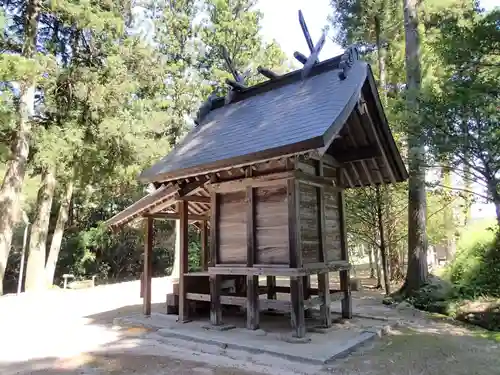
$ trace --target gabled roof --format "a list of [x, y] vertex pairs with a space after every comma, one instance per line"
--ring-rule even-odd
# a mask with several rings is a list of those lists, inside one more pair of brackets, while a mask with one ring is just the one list
[[[239, 93], [235, 101], [211, 111], [199, 126], [195, 127], [170, 153], [140, 175], [140, 180], [147, 182], [158, 182], [170, 180], [182, 176], [207, 171], [213, 168], [228, 166], [262, 158], [270, 158], [284, 154], [304, 151], [323, 147], [330, 141], [324, 137], [332, 135], [328, 130], [345, 122], [357, 103], [363, 86], [371, 73], [368, 64], [362, 61], [355, 61], [344, 81], [339, 78], [339, 66], [340, 56], [317, 64], [307, 79], [301, 80], [301, 69], [274, 80], [270, 80]], [[214, 104], [219, 107], [223, 102], [223, 98]]]

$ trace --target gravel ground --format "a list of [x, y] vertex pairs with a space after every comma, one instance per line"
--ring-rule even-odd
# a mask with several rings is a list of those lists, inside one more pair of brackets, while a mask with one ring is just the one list
[[[146, 375], [175, 374], [236, 375], [264, 373], [278, 375], [302, 373], [365, 375], [432, 375], [436, 374], [471, 375], [500, 375], [500, 343], [477, 337], [479, 332], [445, 322], [426, 319], [421, 314], [409, 309], [398, 310], [381, 308], [378, 292], [364, 292], [355, 294], [354, 310], [367, 315], [385, 315], [389, 318], [398, 321], [401, 328], [342, 359], [323, 367], [303, 366], [299, 364], [286, 364], [275, 358], [253, 358], [241, 353], [220, 353], [193, 346], [182, 347], [180, 343], [163, 344], [150, 340], [143, 340], [144, 330], [115, 330], [111, 324], [114, 317], [140, 312], [139, 286], [137, 282], [98, 287], [91, 290], [47, 292], [43, 295], [27, 295], [0, 298], [0, 329], [2, 340], [0, 351], [0, 375], [61, 375], [98, 375], [102, 374], [125, 375], [139, 374]], [[168, 281], [164, 278], [153, 280], [153, 311], [161, 311], [168, 286]]]

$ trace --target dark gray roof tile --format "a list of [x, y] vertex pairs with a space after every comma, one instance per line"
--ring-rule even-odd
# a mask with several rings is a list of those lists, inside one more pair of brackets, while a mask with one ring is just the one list
[[[361, 61], [356, 61], [345, 80], [339, 80], [338, 69], [331, 70], [261, 93], [211, 111], [199, 126], [195, 127], [169, 154], [141, 174], [140, 179], [144, 181], [161, 181], [168, 177], [172, 178], [181, 171], [243, 156], [323, 137], [325, 133], [341, 114], [354, 96], [359, 96], [367, 77], [368, 65]], [[274, 84], [270, 80], [269, 85]]]

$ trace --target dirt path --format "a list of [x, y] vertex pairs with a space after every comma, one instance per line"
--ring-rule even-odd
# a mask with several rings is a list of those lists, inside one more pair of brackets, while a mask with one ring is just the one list
[[[6, 338], [0, 350], [0, 375], [61, 375], [99, 375], [103, 374], [124, 375], [141, 374], [146, 375], [175, 374], [238, 375], [264, 373], [279, 375], [298, 373], [374, 375], [432, 375], [436, 374], [471, 375], [489, 375], [500, 374], [500, 343], [477, 337], [477, 332], [445, 322], [426, 319], [423, 315], [411, 309], [398, 310], [385, 308], [380, 303], [381, 295], [371, 290], [355, 294], [354, 311], [366, 315], [384, 316], [400, 323], [398, 329], [351, 354], [346, 358], [325, 366], [305, 366], [271, 358], [258, 358], [259, 362], [240, 353], [230, 353], [226, 351], [177, 345], [174, 341], [167, 344], [144, 338], [144, 332], [140, 330], [114, 330], [111, 324], [114, 317], [139, 312], [141, 308], [138, 292], [138, 283], [125, 283], [119, 285], [100, 287], [93, 290], [49, 293], [43, 296], [29, 296], [0, 298], [0, 335]], [[163, 310], [164, 293], [168, 290], [165, 279], [156, 279], [154, 284], [153, 311]]]

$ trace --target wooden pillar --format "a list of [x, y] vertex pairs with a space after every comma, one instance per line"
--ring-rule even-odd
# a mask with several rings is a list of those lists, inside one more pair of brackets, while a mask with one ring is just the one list
[[[331, 307], [329, 281], [329, 272], [317, 274], [318, 282], [318, 293], [321, 300], [320, 313], [320, 317], [322, 324], [326, 329], [332, 326], [331, 315]], [[317, 190], [318, 214], [318, 221], [319, 257], [319, 262], [328, 262], [328, 255], [326, 249], [326, 241], [325, 196], [326, 191], [324, 187], [318, 187]], [[317, 167], [317, 176], [324, 176], [323, 162], [318, 160]]]
[[[259, 297], [258, 293], [259, 287], [259, 277], [257, 276], [248, 275], [246, 278], [247, 286], [246, 290], [247, 296], [246, 308], [247, 314], [247, 320], [246, 325], [248, 329], [255, 330], [259, 328], [259, 320], [260, 316], [259, 305]], [[256, 258], [255, 237], [255, 215], [254, 192], [253, 187], [247, 187], [247, 224], [246, 228], [247, 244], [247, 267], [253, 267]], [[251, 169], [247, 169], [247, 177], [251, 177]]]
[[267, 298], [270, 299], [275, 299], [277, 298], [276, 293], [275, 286], [276, 288], [276, 276], [267, 276], [266, 280], [267, 290]]
[[[299, 183], [294, 180], [288, 180], [287, 184], [289, 224], [289, 250], [290, 268], [297, 268], [302, 266], [302, 257], [301, 250], [299, 206]], [[291, 324], [296, 337], [301, 338], [305, 336], [306, 332], [304, 304], [304, 292], [303, 277], [290, 277], [290, 289], [292, 309], [291, 314]]]
[[[221, 284], [220, 275], [210, 275], [209, 280], [211, 302], [210, 303], [210, 315], [211, 325], [222, 325], [222, 312], [220, 300]], [[218, 198], [217, 193], [213, 191], [211, 194], [211, 222], [210, 245], [210, 266], [215, 266], [218, 261], [218, 237], [217, 233], [218, 229]]]
[[145, 224], [145, 237], [144, 241], [145, 247], [144, 246], [143, 271], [143, 312], [145, 316], [151, 316], [151, 299], [152, 271], [152, 259], [153, 237], [153, 218], [148, 217], [144, 220]]
[[180, 217], [180, 264], [179, 287], [179, 322], [185, 322], [189, 321], [189, 311], [186, 296], [187, 292], [186, 287], [186, 278], [185, 274], [188, 273], [188, 251], [189, 247], [188, 230], [188, 201], [183, 200], [178, 203], [178, 209]]
[[331, 316], [331, 305], [329, 283], [329, 273], [328, 272], [324, 273], [320, 273], [317, 275], [318, 279], [318, 295], [321, 299], [320, 314], [320, 318], [322, 326], [326, 328], [331, 327], [332, 323]]
[[291, 323], [294, 330], [294, 336], [300, 338], [304, 337], [306, 335], [305, 314], [304, 308], [303, 281], [303, 277], [290, 277], [290, 287], [292, 307], [291, 316]]
[[[350, 270], [341, 270], [340, 273], [340, 287], [344, 294], [341, 304], [342, 313], [342, 317], [346, 319], [352, 319], [352, 306], [350, 284]], [[344, 191], [338, 192], [339, 221], [340, 219], [340, 233], [341, 237], [340, 239], [342, 260], [349, 261], [349, 257], [347, 243], [347, 237], [345, 215], [345, 206]], [[342, 171], [339, 169], [338, 174]]]
[[209, 253], [208, 252], [208, 225], [206, 220], [203, 220], [201, 226], [201, 246], [200, 263], [200, 267], [202, 271], [206, 271], [208, 268]]

